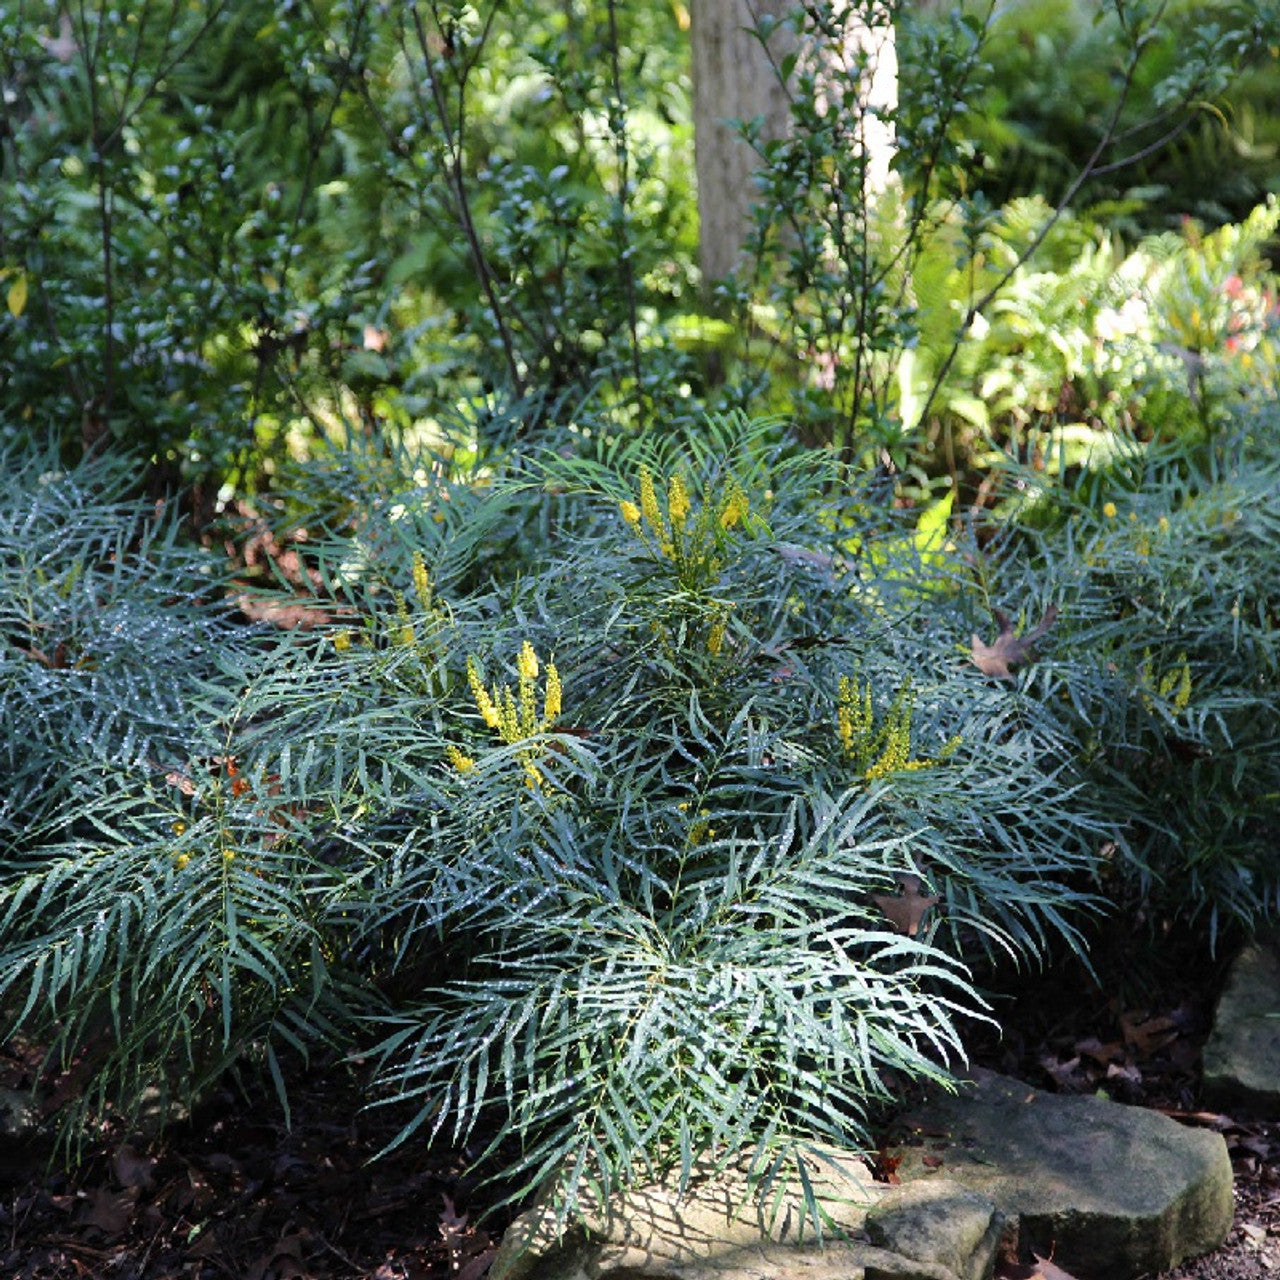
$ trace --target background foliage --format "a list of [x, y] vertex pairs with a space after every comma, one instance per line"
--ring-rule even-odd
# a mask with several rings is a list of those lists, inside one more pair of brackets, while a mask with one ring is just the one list
[[[744, 120], [762, 163], [746, 268], [724, 283], [696, 279], [687, 73], [680, 5], [374, 5], [368, 1], [73, 7], [0, 2], [0, 274], [0, 764], [0, 1013], [76, 1086], [69, 1124], [197, 1099], [227, 1069], [262, 1068], [287, 1108], [289, 1072], [320, 1045], [361, 1056], [381, 1099], [405, 1107], [404, 1140], [430, 1135], [484, 1151], [514, 1197], [555, 1175], [568, 1213], [579, 1190], [747, 1151], [765, 1179], [813, 1140], [864, 1143], [881, 1105], [912, 1078], [945, 1078], [1008, 972], [1072, 955], [1087, 968], [1099, 918], [1238, 934], [1278, 908], [1276, 285], [1267, 258], [1280, 222], [1250, 104], [1273, 84], [1277, 16], [1267, 5], [1117, 6], [1095, 24], [1072, 6], [897, 13], [902, 72], [895, 185], [874, 205], [848, 127], [862, 88], [796, 67], [790, 137], [769, 142]], [[1245, 142], [1253, 148], [1203, 202], [1202, 165]], [[810, 38], [852, 16], [820, 5], [793, 19]]]

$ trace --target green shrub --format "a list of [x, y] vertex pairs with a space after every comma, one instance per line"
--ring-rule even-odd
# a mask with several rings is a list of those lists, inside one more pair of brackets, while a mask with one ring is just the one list
[[955, 656], [961, 626], [939, 522], [896, 521], [870, 490], [840, 497], [829, 461], [786, 457], [761, 435], [726, 429], [706, 442], [638, 446], [588, 462], [547, 455], [492, 488], [487, 528], [524, 527], [524, 554], [477, 589], [457, 591], [471, 538], [450, 486], [406, 485], [358, 535], [375, 552], [352, 558], [345, 542], [324, 557], [355, 614], [294, 664], [250, 684], [258, 728], [244, 750], [279, 782], [278, 802], [327, 816], [326, 858], [345, 878], [325, 917], [388, 1000], [378, 1076], [387, 1097], [414, 1105], [409, 1131], [519, 1139], [516, 1188], [559, 1176], [570, 1205], [582, 1180], [606, 1184], [670, 1166], [685, 1176], [697, 1153], [753, 1148], [762, 1170], [808, 1140], [865, 1141], [867, 1118], [904, 1076], [940, 1075], [960, 1051], [957, 1018], [983, 1007], [963, 964], [990, 954], [1023, 963], [1051, 937], [1073, 936], [1072, 911], [1086, 903], [1096, 837], [1059, 781], [1067, 738], [1033, 706], [1011, 714], [1006, 693]]
[[[1180, 232], [1148, 236], [1126, 253], [1087, 219], [1065, 214], [1026, 260], [1024, 251], [1052, 215], [1039, 197], [1016, 200], [969, 228], [957, 216], [943, 220], [924, 243], [913, 281], [919, 303], [920, 343], [902, 362], [904, 408], [915, 415], [933, 387], [933, 419], [927, 426], [938, 451], [930, 462], [978, 483], [1005, 449], [1053, 473], [1065, 473], [1129, 435], [1193, 445], [1236, 422], [1241, 412], [1274, 399], [1277, 392], [1276, 279], [1264, 254], [1280, 220], [1280, 206], [1268, 199], [1241, 222], [1206, 233], [1190, 222]], [[953, 350], [956, 322], [1007, 273], [1006, 281]]]
[[[150, 769], [106, 759], [68, 826], [35, 826], [6, 854], [0, 987], [14, 1023], [87, 1074], [81, 1110], [137, 1106], [144, 1083], [188, 1100], [213, 1073], [236, 1061], [264, 1061], [284, 1088], [280, 1057], [324, 1039], [354, 1044], [353, 1018], [372, 1019], [382, 1095], [413, 1104], [410, 1131], [520, 1139], [514, 1189], [560, 1175], [570, 1206], [583, 1179], [605, 1183], [747, 1147], [762, 1171], [813, 1139], [863, 1142], [869, 1117], [907, 1077], [944, 1075], [962, 1052], [957, 1020], [983, 1012], [966, 961], [1027, 962], [1053, 937], [1073, 938], [1100, 838], [1062, 783], [1069, 737], [1034, 704], [1020, 705], [955, 653], [965, 626], [941, 511], [897, 520], [873, 490], [842, 493], [822, 456], [787, 457], [765, 432], [723, 427], [708, 438], [578, 461], [552, 453], [505, 477], [459, 485], [419, 466], [327, 542], [316, 524], [316, 564], [333, 590], [328, 625], [270, 645], [220, 645], [184, 749]], [[526, 534], [520, 557], [475, 573], [476, 544], [516, 531]]]
[[1048, 487], [1031, 475], [1021, 481], [1045, 533], [1020, 533], [994, 570], [1006, 600], [1028, 591], [1050, 594], [1060, 606], [1052, 657], [1028, 675], [1027, 692], [1059, 717], [1078, 744], [1078, 762], [1093, 809], [1110, 824], [1128, 854], [1112, 860], [1110, 890], [1117, 899], [1141, 903], [1153, 923], [1203, 917], [1213, 936], [1221, 926], [1251, 927], [1280, 910], [1280, 763], [1276, 733], [1280, 720], [1280, 641], [1275, 613], [1279, 524], [1274, 500], [1280, 478], [1274, 405], [1207, 448], [1131, 445], [1069, 487]]
[[0, 834], [34, 821], [71, 821], [78, 790], [96, 770], [131, 769], [143, 776], [166, 760], [185, 759], [193, 738], [200, 737], [199, 684], [216, 670], [219, 649], [245, 643], [214, 606], [224, 592], [224, 571], [212, 554], [185, 541], [176, 512], [164, 503], [144, 504], [130, 496], [138, 466], [120, 458], [104, 458], [64, 470], [55, 442], [39, 450], [9, 446], [0, 453], [0, 675], [0, 767], [8, 784], [0, 802]]
[[[1077, 204], [1095, 209], [1109, 227], [1132, 237], [1173, 229], [1187, 215], [1213, 226], [1242, 219], [1275, 188], [1277, 134], [1268, 109], [1277, 88], [1272, 6], [1226, 0], [1177, 1], [1161, 7], [1128, 90], [1117, 141], [1101, 158], [1103, 170], [1083, 187]], [[995, 204], [1034, 194], [1056, 202], [1069, 190], [1097, 147], [1117, 103], [1116, 54], [1129, 24], [1143, 25], [1153, 9], [1053, 0], [1015, 0], [998, 8], [983, 49], [988, 69], [981, 92], [970, 99], [963, 126], [982, 171], [981, 185]], [[926, 32], [947, 22], [946, 6], [916, 18]], [[1175, 97], [1190, 107], [1183, 115], [1167, 110]], [[967, 13], [984, 14], [987, 5], [966, 5]]]
[[[525, 456], [503, 473], [449, 473], [409, 453], [371, 452], [296, 477], [311, 564], [327, 591], [300, 626], [276, 638], [230, 630], [208, 599], [202, 562], [145, 537], [151, 509], [110, 503], [112, 472], [41, 479], [47, 459], [11, 468], [46, 509], [71, 513], [40, 540], [10, 527], [6, 667], [10, 747], [54, 708], [41, 683], [59, 675], [58, 715], [22, 776], [60, 785], [55, 804], [34, 784], [12, 789], [0, 887], [0, 1008], [84, 1084], [72, 1123], [107, 1109], [136, 1112], [148, 1086], [188, 1103], [227, 1066], [261, 1064], [287, 1100], [285, 1059], [324, 1042], [360, 1051], [381, 1099], [409, 1107], [403, 1133], [478, 1145], [517, 1195], [552, 1178], [568, 1214], [585, 1183], [606, 1186], [746, 1150], [766, 1180], [811, 1142], [865, 1143], [870, 1120], [913, 1077], [945, 1079], [998, 971], [1081, 943], [1081, 912], [1143, 894], [1149, 912], [1248, 922], [1277, 903], [1275, 549], [1275, 423], [1268, 416], [1249, 435], [1179, 452], [1134, 446], [1067, 486], [1017, 474], [1028, 500], [1001, 528], [968, 540], [946, 501], [902, 512], [871, 482], [852, 482], [827, 455], [791, 450], [776, 427], [720, 422], [693, 436]], [[52, 668], [31, 653], [45, 633], [98, 664]], [[177, 657], [160, 704], [141, 680]], [[89, 640], [91, 621], [119, 638], [117, 654]]]

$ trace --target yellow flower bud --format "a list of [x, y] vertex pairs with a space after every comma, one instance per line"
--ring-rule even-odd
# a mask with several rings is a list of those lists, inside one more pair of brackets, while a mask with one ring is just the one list
[[342, 653], [348, 651], [351, 647], [352, 642], [349, 630], [343, 630], [333, 634], [332, 641], [334, 647], [337, 652]]
[[731, 529], [745, 518], [749, 510], [749, 502], [747, 496], [736, 483], [732, 483], [728, 495], [720, 512], [719, 521], [721, 528], [727, 531]]
[[494, 729], [501, 728], [501, 718], [492, 698], [482, 682], [478, 661], [470, 655], [467, 660], [467, 677], [469, 686], [478, 709], [487, 726]]
[[639, 472], [640, 492], [640, 507], [643, 517], [660, 541], [666, 537], [665, 526], [658, 503], [651, 473], [647, 468], [642, 467]]
[[1114, 519], [1117, 514], [1117, 506], [1112, 502], [1108, 501], [1103, 506], [1102, 511], [1104, 516], [1108, 519]]
[[722, 650], [726, 629], [726, 617], [722, 615], [714, 620], [707, 642], [707, 647], [710, 654], [717, 657]]

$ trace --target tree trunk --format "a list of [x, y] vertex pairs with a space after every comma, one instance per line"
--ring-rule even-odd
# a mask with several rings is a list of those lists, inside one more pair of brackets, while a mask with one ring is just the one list
[[[739, 261], [755, 191], [753, 177], [759, 162], [756, 153], [739, 135], [735, 121], [762, 120], [761, 140], [785, 138], [789, 128], [788, 96], [778, 71], [783, 58], [795, 49], [797, 38], [790, 22], [774, 31], [766, 47], [754, 32], [761, 19], [783, 20], [794, 11], [796, 0], [695, 0], [692, 25], [695, 156], [700, 224], [699, 254], [704, 290], [729, 274]], [[863, 108], [855, 131], [867, 159], [865, 187], [869, 199], [886, 189], [894, 147], [893, 123], [885, 116], [897, 106], [897, 66], [895, 40], [889, 9], [884, 7], [868, 23], [860, 13], [846, 18], [843, 48], [815, 48], [802, 55], [819, 63], [820, 76], [835, 78], [855, 74], [865, 58]], [[839, 13], [850, 0], [831, 0]], [[860, 10], [866, 0], [853, 0]]]
[[795, 41], [791, 28], [776, 30], [767, 49], [752, 31], [761, 17], [784, 19], [794, 6], [794, 0], [695, 0], [692, 16], [693, 90], [696, 171], [700, 225], [699, 254], [704, 289], [728, 275], [738, 262], [754, 194], [753, 178], [759, 158], [739, 135], [735, 121], [763, 118], [762, 138], [769, 140], [785, 137], [789, 122], [787, 98], [777, 67]]

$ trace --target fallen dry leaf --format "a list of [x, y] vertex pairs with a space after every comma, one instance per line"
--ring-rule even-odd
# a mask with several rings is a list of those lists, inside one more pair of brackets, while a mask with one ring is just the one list
[[112, 1168], [117, 1181], [125, 1188], [150, 1189], [154, 1182], [154, 1169], [156, 1162], [154, 1158], [139, 1155], [129, 1144], [123, 1144], [112, 1156]]
[[1182, 1109], [1158, 1106], [1151, 1108], [1181, 1123], [1196, 1127], [1203, 1127], [1219, 1132], [1224, 1132], [1235, 1127], [1235, 1119], [1221, 1113], [1204, 1111], [1193, 1111]]
[[1076, 1280], [1073, 1276], [1057, 1265], [1050, 1259], [1042, 1258], [1038, 1254], [1033, 1254], [1037, 1269], [1032, 1273], [1033, 1277], [1039, 1277], [1039, 1280]]
[[1117, 1080], [1136, 1089], [1142, 1085], [1143, 1079], [1141, 1071], [1135, 1066], [1131, 1064], [1113, 1062], [1108, 1065], [1106, 1072], [1106, 1079], [1113, 1081]]
[[991, 644], [985, 644], [975, 632], [971, 639], [971, 655], [973, 661], [985, 675], [1007, 680], [1013, 680], [1012, 668], [1028, 663], [1034, 659], [1034, 645], [1050, 630], [1058, 615], [1057, 607], [1052, 605], [1046, 609], [1039, 623], [1023, 637], [1015, 636], [1013, 623], [1007, 614], [998, 610], [993, 611], [998, 627], [998, 634]]
[[479, 1280], [491, 1267], [497, 1252], [496, 1248], [489, 1247], [473, 1257], [456, 1271], [454, 1280]]
[[233, 596], [235, 605], [249, 620], [256, 622], [264, 622], [283, 630], [306, 630], [327, 626], [333, 621], [334, 613], [300, 598], [288, 601], [266, 595], [258, 596], [243, 591]]
[[898, 1185], [902, 1182], [897, 1170], [904, 1158], [900, 1155], [894, 1155], [885, 1147], [881, 1147], [869, 1161], [873, 1179], [878, 1182], [890, 1185]]
[[1142, 1055], [1149, 1055], [1166, 1046], [1178, 1037], [1178, 1021], [1171, 1015], [1150, 1016], [1146, 1010], [1135, 1010], [1121, 1014], [1119, 1019], [1125, 1043]]
[[446, 1245], [452, 1250], [460, 1249], [468, 1222], [468, 1215], [458, 1213], [452, 1199], [446, 1194], [441, 1195], [445, 1207], [441, 1214], [439, 1226], [440, 1233]]
[[81, 1224], [98, 1229], [110, 1239], [120, 1236], [128, 1229], [132, 1220], [138, 1195], [137, 1187], [116, 1193], [105, 1187], [95, 1187], [84, 1193], [78, 1220]]
[[1044, 1054], [1039, 1059], [1039, 1065], [1054, 1081], [1060, 1091], [1072, 1093], [1083, 1092], [1091, 1088], [1091, 1081], [1081, 1071], [1081, 1060], [1079, 1055], [1063, 1061], [1052, 1054]]
[[1089, 1058], [1100, 1066], [1105, 1067], [1115, 1061], [1123, 1061], [1127, 1056], [1123, 1045], [1118, 1042], [1101, 1042], [1095, 1037], [1086, 1037], [1075, 1042], [1074, 1047], [1076, 1053]]
[[910, 873], [898, 873], [895, 878], [902, 891], [897, 895], [883, 894], [872, 894], [873, 900], [897, 931], [913, 938], [917, 935], [925, 912], [940, 902], [938, 895], [922, 894], [923, 881], [920, 876]]
[[997, 1268], [995, 1274], [998, 1280], [1076, 1280], [1076, 1278], [1048, 1259], [1033, 1253], [1033, 1262], [1028, 1264], [1010, 1263], [1001, 1263]]

